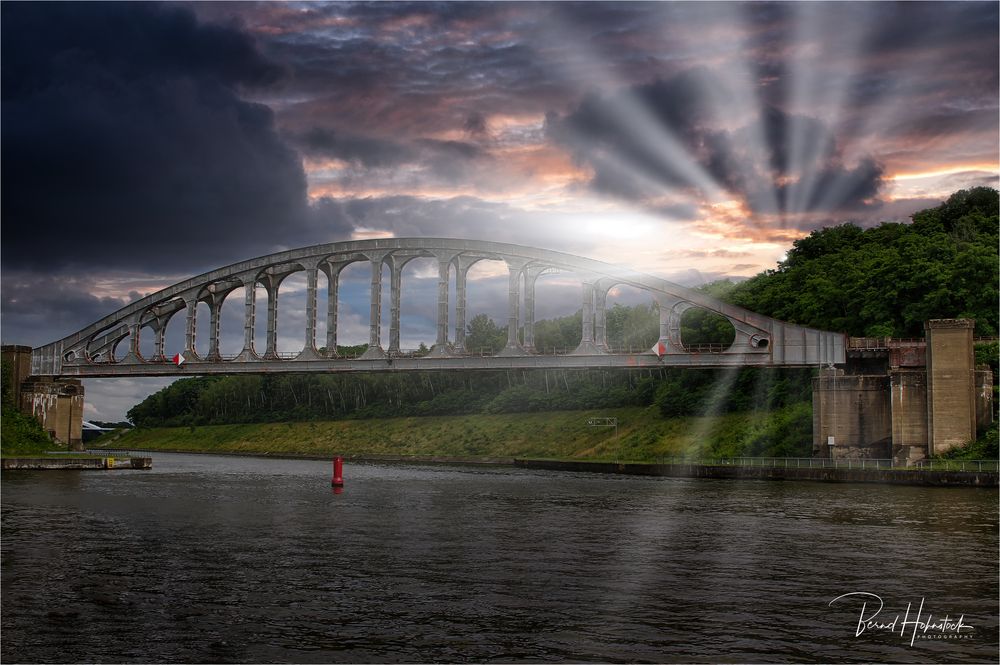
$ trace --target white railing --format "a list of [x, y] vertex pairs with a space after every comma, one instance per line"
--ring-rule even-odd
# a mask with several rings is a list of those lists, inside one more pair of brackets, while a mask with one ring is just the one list
[[893, 459], [849, 459], [770, 457], [737, 457], [715, 458], [667, 457], [654, 459], [655, 464], [679, 464], [684, 465], [794, 468], [877, 469], [925, 470], [958, 471], [999, 471], [1000, 463], [996, 460], [924, 460], [911, 466], [895, 466]]
[[765, 457], [735, 457], [719, 459], [718, 463], [737, 466], [756, 467], [789, 468], [824, 468], [847, 469], [887, 469], [893, 467], [893, 459], [845, 459], [811, 458]]
[[915, 466], [923, 470], [954, 471], [996, 471], [1000, 470], [1000, 462], [997, 460], [963, 460], [933, 459], [931, 460], [922, 460], [915, 463]]

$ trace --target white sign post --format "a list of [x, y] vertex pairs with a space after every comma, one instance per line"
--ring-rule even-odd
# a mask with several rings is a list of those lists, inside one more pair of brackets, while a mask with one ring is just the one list
[[617, 438], [618, 432], [618, 420], [616, 417], [606, 418], [590, 418], [587, 422], [588, 426], [595, 427], [614, 427], [615, 431], [615, 438]]

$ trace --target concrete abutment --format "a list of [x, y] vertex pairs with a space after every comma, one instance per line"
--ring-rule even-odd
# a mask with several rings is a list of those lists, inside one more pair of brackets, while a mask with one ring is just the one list
[[974, 321], [965, 319], [939, 319], [926, 322], [926, 340], [853, 340], [845, 368], [824, 368], [813, 382], [813, 456], [832, 458], [892, 458], [897, 465], [908, 466], [968, 443], [993, 422], [992, 394], [993, 376], [989, 368], [975, 368], [973, 336]]
[[5, 345], [2, 349], [3, 361], [11, 367], [11, 387], [13, 400], [22, 413], [35, 417], [52, 438], [72, 450], [83, 450], [82, 433], [84, 402], [84, 388], [80, 380], [30, 376], [31, 346]]

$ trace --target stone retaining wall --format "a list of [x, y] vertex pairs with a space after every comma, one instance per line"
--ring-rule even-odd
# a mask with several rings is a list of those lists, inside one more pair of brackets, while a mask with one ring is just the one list
[[808, 468], [757, 467], [729, 465], [665, 464], [653, 464], [515, 459], [515, 465], [524, 468], [543, 469], [584, 472], [691, 478], [705, 478], [755, 480], [802, 480], [828, 482], [853, 482], [937, 486], [964, 486], [997, 487], [1000, 483], [1000, 474], [993, 472], [928, 471], [881, 469]]

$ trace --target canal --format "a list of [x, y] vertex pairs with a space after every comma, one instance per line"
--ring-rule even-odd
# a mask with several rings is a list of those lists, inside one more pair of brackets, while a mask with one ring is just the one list
[[[331, 492], [329, 462], [156, 454], [152, 471], [74, 472], [4, 472], [2, 487], [2, 661], [7, 662], [382, 662], [470, 661], [677, 662], [993, 662], [998, 648], [998, 495], [997, 490], [784, 482], [641, 478], [512, 469], [348, 463], [343, 494]], [[878, 597], [884, 605], [875, 621], [896, 627], [858, 626], [862, 614], [873, 615]]]

